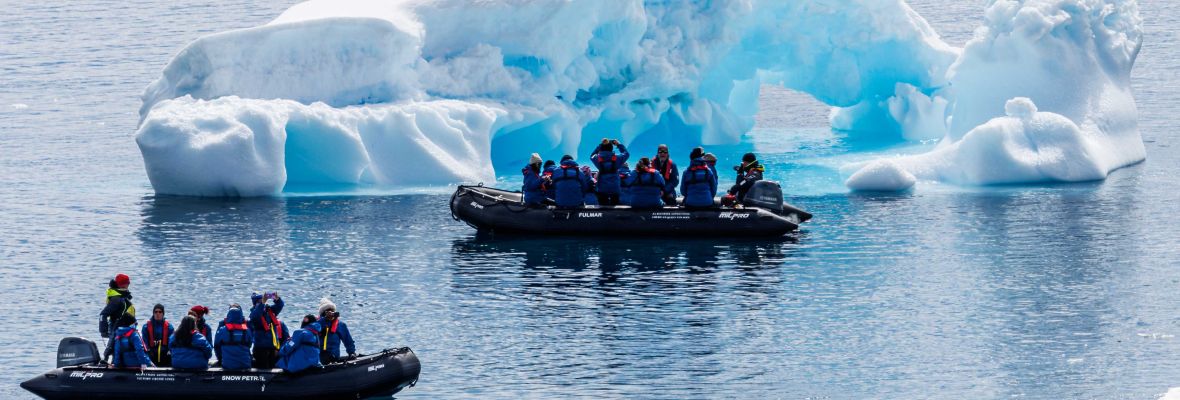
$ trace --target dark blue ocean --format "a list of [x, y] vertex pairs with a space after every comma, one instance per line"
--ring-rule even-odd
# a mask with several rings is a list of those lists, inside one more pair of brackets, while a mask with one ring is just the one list
[[[228, 303], [248, 302], [251, 291], [278, 290], [287, 301], [286, 321], [294, 322], [326, 296], [337, 302], [363, 353], [401, 345], [413, 347], [423, 365], [419, 383], [398, 398], [773, 398], [800, 399], [902, 398], [1155, 399], [1180, 383], [1180, 157], [1174, 146], [1180, 138], [1180, 3], [1158, 0], [1140, 2], [1148, 34], [1133, 76], [1148, 161], [1115, 172], [1103, 182], [973, 188], [929, 184], [901, 194], [850, 194], [834, 169], [856, 154], [892, 152], [896, 143], [877, 143], [827, 129], [827, 108], [802, 95], [767, 87], [757, 128], [738, 145], [709, 149], [730, 160], [751, 149], [764, 157], [771, 178], [783, 182], [790, 202], [817, 215], [798, 232], [779, 239], [590, 239], [481, 237], [449, 215], [447, 188], [424, 188], [401, 193], [301, 194], [259, 199], [201, 199], [154, 196], [133, 138], [141, 93], [175, 52], [200, 35], [263, 24], [291, 4], [196, 0], [187, 2], [7, 2], [0, 16], [0, 317], [6, 322], [0, 330], [0, 398], [31, 398], [16, 384], [53, 367], [57, 340], [64, 336], [96, 337], [106, 280], [120, 271], [131, 275], [135, 303], [143, 310], [162, 302], [176, 321], [192, 304], [204, 304], [222, 316]], [[910, 2], [953, 44], [962, 45], [980, 22], [985, 1], [945, 2], [927, 0]]]

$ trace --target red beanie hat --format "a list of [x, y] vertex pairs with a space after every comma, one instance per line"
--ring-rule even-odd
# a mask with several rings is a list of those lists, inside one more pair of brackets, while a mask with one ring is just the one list
[[118, 287], [126, 287], [130, 285], [130, 279], [128, 275], [120, 273], [115, 276], [115, 282]]
[[190, 309], [190, 313], [192, 313], [198, 315], [207, 315], [209, 311], [210, 310], [206, 307], [201, 305], [195, 305]]

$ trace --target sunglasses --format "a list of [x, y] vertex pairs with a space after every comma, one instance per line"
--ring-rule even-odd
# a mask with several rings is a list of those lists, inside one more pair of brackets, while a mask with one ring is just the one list
[[670, 152], [666, 151], [659, 151], [656, 153], [661, 154], [667, 154]]

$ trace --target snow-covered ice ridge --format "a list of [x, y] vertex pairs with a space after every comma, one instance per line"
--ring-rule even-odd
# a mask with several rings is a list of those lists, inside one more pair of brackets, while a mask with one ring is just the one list
[[[987, 10], [987, 24], [963, 50], [946, 45], [932, 28], [901, 0], [728, 0], [705, 2], [654, 0], [401, 0], [397, 1], [313, 0], [292, 7], [267, 25], [205, 36], [182, 49], [144, 93], [137, 139], [152, 183], [157, 193], [250, 196], [279, 194], [287, 183], [399, 186], [493, 180], [492, 156], [513, 162], [538, 149], [548, 158], [589, 153], [581, 139], [653, 137], [679, 147], [735, 142], [752, 127], [760, 85], [778, 84], [804, 92], [834, 107], [832, 126], [921, 139], [944, 137], [932, 155], [895, 159], [850, 173], [849, 187], [895, 190], [929, 179], [968, 183], [1095, 179], [1115, 168], [1144, 158], [1128, 81], [1140, 41], [1141, 26], [1135, 1], [1093, 0], [995, 1]], [[1015, 162], [1013, 174], [979, 177], [966, 165], [982, 158]], [[1027, 97], [1008, 108], [1033, 115], [1004, 117], [1005, 104], [1014, 97]], [[993, 84], [996, 77], [1022, 76], [1006, 85]], [[1003, 140], [971, 140], [976, 136], [1003, 136]], [[1023, 134], [1025, 148], [1009, 146]], [[1029, 139], [1048, 129], [1048, 139]]]

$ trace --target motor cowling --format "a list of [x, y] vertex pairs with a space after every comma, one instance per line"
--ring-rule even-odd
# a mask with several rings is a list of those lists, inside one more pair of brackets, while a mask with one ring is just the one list
[[95, 343], [87, 339], [75, 337], [67, 337], [62, 339], [59, 343], [57, 355], [57, 367], [73, 366], [97, 363], [101, 359]]
[[781, 212], [783, 209], [784, 201], [781, 187], [778, 183], [773, 181], [762, 180], [754, 183], [747, 193], [742, 203], [744, 206], [755, 207]]

